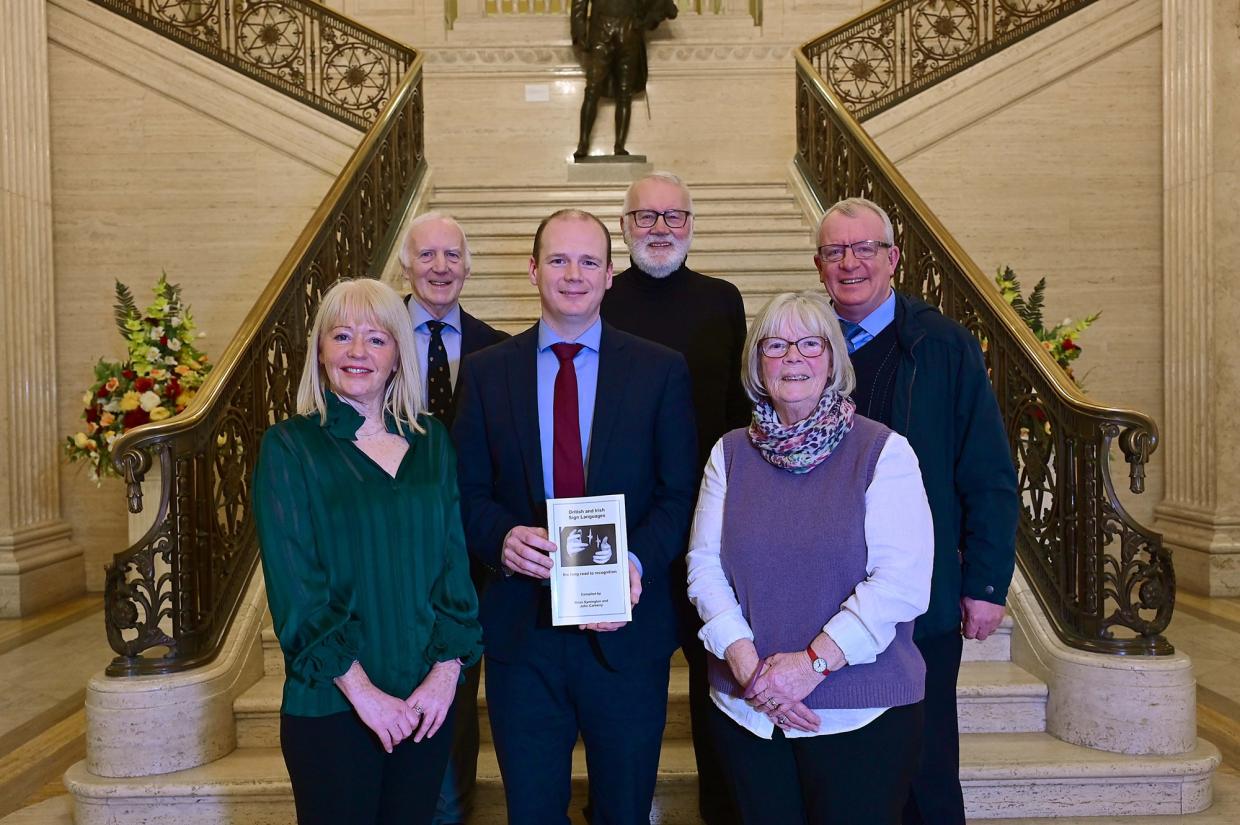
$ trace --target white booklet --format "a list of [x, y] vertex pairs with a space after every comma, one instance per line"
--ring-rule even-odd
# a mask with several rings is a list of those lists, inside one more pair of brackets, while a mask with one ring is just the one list
[[548, 537], [557, 545], [550, 580], [553, 625], [575, 625], [602, 622], [632, 621], [632, 609], [629, 596], [629, 569], [624, 495], [613, 495], [548, 499]]

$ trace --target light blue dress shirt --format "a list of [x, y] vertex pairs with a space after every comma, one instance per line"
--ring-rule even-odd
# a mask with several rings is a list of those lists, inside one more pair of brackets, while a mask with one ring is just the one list
[[[849, 326], [845, 326], [845, 336], [851, 343], [850, 351], [855, 351], [873, 339], [894, 321], [895, 309], [895, 294], [892, 290], [885, 301], [859, 322], [851, 325], [854, 330], [850, 335], [848, 331]], [[841, 325], [851, 324], [841, 318]]]
[[459, 372], [462, 344], [461, 321], [461, 310], [459, 304], [454, 305], [444, 318], [437, 319], [418, 303], [416, 297], [411, 297], [408, 303], [408, 307], [415, 335], [415, 341], [424, 393], [428, 392], [427, 383], [429, 371], [427, 367], [431, 334], [426, 322], [438, 319], [447, 325], [441, 330], [441, 337], [447, 354], [451, 386], [455, 388]]
[[563, 342], [583, 344], [573, 361], [576, 374], [580, 433], [585, 470], [589, 465], [589, 446], [597, 387], [599, 352], [603, 322], [599, 319], [575, 340], [570, 341], [558, 335], [543, 321], [539, 321], [537, 364], [537, 388], [540, 441], [545, 497], [554, 498], [553, 462], [554, 383], [559, 370], [559, 360], [551, 349], [552, 344]]
[[[573, 360], [577, 381], [579, 424], [584, 464], [583, 470], [588, 474], [590, 457], [589, 448], [597, 391], [598, 370], [602, 323], [601, 318], [572, 342], [557, 334], [543, 320], [539, 322], [537, 350], [537, 387], [539, 426], [544, 492], [546, 499], [554, 498], [553, 464], [554, 386], [560, 362], [550, 347], [556, 342], [577, 343], [584, 345]], [[641, 577], [643, 568], [637, 556], [631, 550], [629, 554]]]

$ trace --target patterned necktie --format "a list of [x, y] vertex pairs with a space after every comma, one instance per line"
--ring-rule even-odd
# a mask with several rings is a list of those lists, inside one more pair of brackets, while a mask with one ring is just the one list
[[839, 320], [845, 339], [848, 353], [851, 354], [855, 352], [858, 347], [855, 341], [864, 331], [860, 324], [842, 319]]
[[553, 419], [553, 493], [556, 498], [584, 496], [585, 492], [584, 463], [581, 444], [577, 379], [573, 359], [584, 345], [560, 342], [552, 345], [551, 349], [559, 361], [559, 367], [554, 384]]
[[427, 361], [427, 405], [430, 412], [446, 425], [451, 425], [452, 403], [452, 388], [447, 353], [442, 338], [442, 330], [446, 325], [443, 321], [430, 320], [426, 322], [430, 332], [430, 338]]

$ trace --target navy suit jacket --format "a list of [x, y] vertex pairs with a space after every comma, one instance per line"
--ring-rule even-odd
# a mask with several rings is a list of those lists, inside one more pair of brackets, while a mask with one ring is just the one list
[[[586, 495], [625, 494], [629, 548], [643, 563], [643, 592], [631, 622], [618, 631], [597, 633], [600, 650], [610, 666], [617, 669], [669, 657], [678, 644], [669, 576], [671, 562], [685, 553], [698, 480], [695, 427], [688, 370], [681, 354], [603, 324], [600, 346], [597, 388], [586, 479]], [[513, 526], [546, 526], [537, 401], [537, 325], [464, 361], [460, 383], [461, 396], [453, 434], [457, 446], [462, 513], [469, 553], [494, 571], [500, 571], [502, 542]], [[550, 592], [542, 581], [518, 574], [496, 576], [482, 597], [480, 612], [487, 655], [502, 661], [518, 661], [533, 630], [550, 626]]]

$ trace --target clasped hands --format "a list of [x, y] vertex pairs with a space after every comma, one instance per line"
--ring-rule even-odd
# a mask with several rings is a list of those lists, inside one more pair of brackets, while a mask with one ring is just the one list
[[[550, 554], [558, 551], [556, 544], [549, 540], [546, 529], [537, 527], [517, 526], [511, 529], [505, 537], [501, 550], [501, 560], [504, 566], [512, 571], [538, 579], [549, 579], [553, 564]], [[640, 600], [642, 589], [641, 577], [631, 557], [628, 562], [631, 605], [636, 606]], [[579, 629], [603, 632], [614, 631], [624, 626], [627, 622], [600, 622], [579, 625]]]
[[795, 729], [810, 733], [817, 732], [821, 719], [801, 701], [824, 680], [825, 676], [814, 671], [805, 652], [777, 653], [761, 660], [751, 639], [741, 639], [732, 643], [724, 653], [735, 680], [745, 688], [743, 698], [753, 709], [766, 715], [775, 725], [783, 730]]
[[363, 722], [379, 739], [385, 751], [391, 753], [396, 745], [410, 737], [416, 742], [433, 737], [442, 726], [455, 695], [461, 667], [457, 660], [436, 663], [415, 690], [404, 700], [386, 693], [371, 682], [358, 662], [354, 662], [349, 671], [335, 680]]

